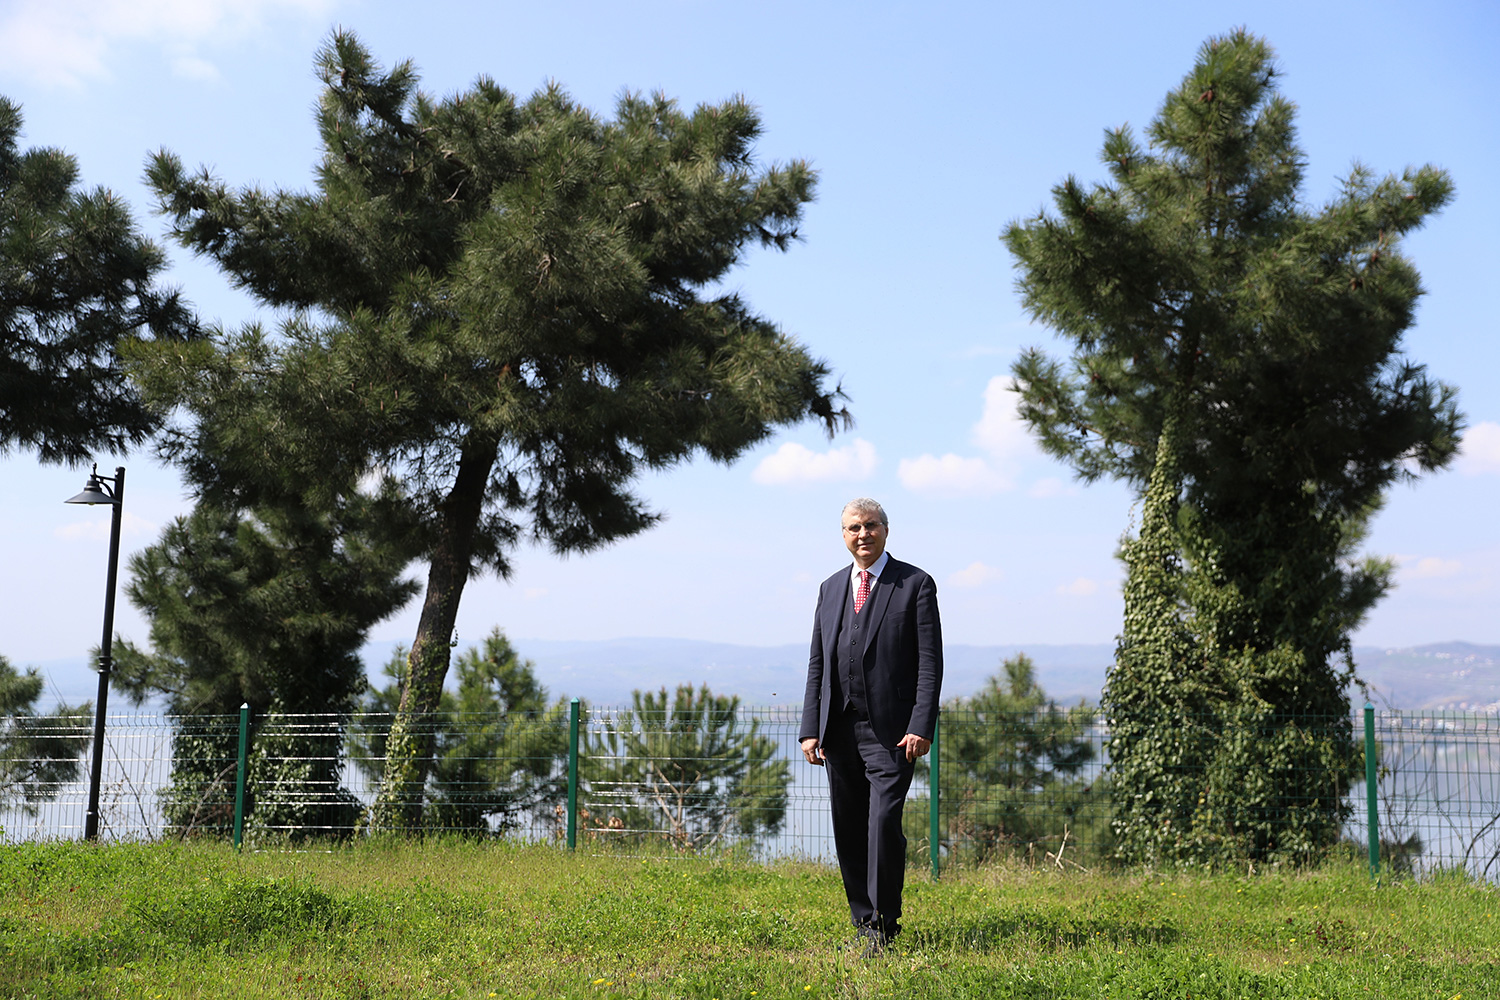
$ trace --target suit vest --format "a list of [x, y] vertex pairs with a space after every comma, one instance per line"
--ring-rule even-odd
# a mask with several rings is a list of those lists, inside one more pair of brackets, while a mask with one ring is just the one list
[[[840, 691], [834, 699], [834, 704], [862, 719], [868, 719], [868, 711], [862, 653], [870, 616], [854, 613], [854, 588], [852, 584], [842, 614], [836, 650], [838, 668], [837, 673]], [[873, 599], [873, 594], [865, 601], [865, 607], [871, 607]]]

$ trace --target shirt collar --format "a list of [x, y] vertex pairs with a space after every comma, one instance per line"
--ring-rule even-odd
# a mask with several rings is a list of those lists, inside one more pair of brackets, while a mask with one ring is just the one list
[[[888, 551], [883, 553], [868, 569], [873, 579], [877, 579], [886, 566], [890, 558]], [[857, 587], [859, 578], [860, 570], [856, 563], [851, 570], [851, 580], [853, 585]]]

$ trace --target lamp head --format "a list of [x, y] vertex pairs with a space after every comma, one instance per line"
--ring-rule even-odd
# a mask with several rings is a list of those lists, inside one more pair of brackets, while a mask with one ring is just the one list
[[93, 505], [102, 504], [112, 505], [116, 503], [116, 499], [97, 473], [97, 462], [90, 474], [83, 491], [64, 503]]

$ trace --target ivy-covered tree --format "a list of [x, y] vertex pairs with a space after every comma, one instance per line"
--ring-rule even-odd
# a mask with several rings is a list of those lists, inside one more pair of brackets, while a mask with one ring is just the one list
[[142, 351], [138, 372], [156, 400], [185, 406], [191, 418], [163, 449], [199, 488], [242, 500], [274, 493], [313, 497], [320, 508], [372, 474], [398, 481], [428, 567], [424, 602], [393, 724], [376, 825], [417, 827], [432, 736], [422, 717], [438, 709], [456, 616], [466, 581], [485, 568], [505, 575], [512, 547], [527, 536], [560, 552], [587, 551], [648, 528], [660, 518], [630, 491], [637, 475], [703, 455], [727, 463], [781, 425], [816, 416], [831, 429], [843, 415], [823, 364], [718, 284], [750, 246], [788, 247], [815, 182], [804, 162], [761, 168], [752, 153], [761, 125], [754, 107], [740, 99], [685, 112], [663, 95], [621, 97], [613, 120], [601, 118], [552, 85], [522, 101], [486, 78], [441, 102], [422, 95], [409, 63], [384, 72], [352, 35], [339, 31], [319, 53], [321, 160], [312, 192], [230, 190], [207, 174], [189, 175], [171, 153], [158, 154], [147, 172], [176, 240], [211, 259], [266, 305], [297, 311], [275, 339], [254, 328], [184, 351]]
[[[1102, 810], [1108, 796], [1081, 772], [1097, 759], [1091, 731], [1096, 711], [1084, 703], [1064, 708], [1048, 697], [1035, 678], [1033, 661], [1023, 653], [1003, 661], [1000, 674], [990, 677], [976, 694], [950, 700], [942, 708], [940, 803], [947, 818], [946, 837], [950, 851], [980, 861], [1002, 854], [1064, 850], [1064, 836], [1075, 846], [1082, 841], [1096, 849], [1104, 826]], [[912, 810], [913, 843], [928, 836], [926, 811]]]
[[658, 837], [681, 849], [700, 850], [776, 835], [784, 820], [791, 777], [788, 760], [777, 758], [775, 741], [759, 732], [759, 721], [740, 714], [738, 696], [715, 696], [707, 686], [680, 685], [670, 699], [665, 687], [657, 693], [634, 691], [632, 707], [617, 714], [592, 716], [582, 768], [589, 795], [585, 828], [599, 836], [616, 830], [620, 836], [638, 839]]
[[61, 704], [43, 715], [35, 710], [43, 688], [43, 679], [34, 668], [19, 673], [6, 657], [0, 655], [0, 809], [18, 808], [33, 816], [41, 803], [53, 800], [62, 786], [80, 779], [81, 756], [91, 742], [92, 703], [75, 706]]
[[145, 440], [159, 424], [124, 376], [117, 348], [123, 339], [149, 335], [173, 340], [194, 335], [193, 320], [176, 295], [152, 285], [165, 260], [158, 248], [140, 235], [123, 200], [106, 190], [81, 188], [76, 160], [58, 149], [36, 148], [23, 151], [17, 145], [23, 122], [20, 107], [0, 96], [0, 455], [14, 447], [33, 452], [45, 463], [80, 463], [98, 448], [118, 453]]
[[1421, 292], [1417, 271], [1401, 252], [1401, 239], [1452, 198], [1448, 175], [1430, 166], [1383, 178], [1356, 166], [1332, 201], [1314, 211], [1298, 199], [1304, 158], [1295, 141], [1294, 106], [1276, 91], [1273, 55], [1265, 41], [1241, 31], [1206, 42], [1193, 70], [1167, 98], [1142, 147], [1127, 127], [1107, 132], [1103, 154], [1112, 181], [1089, 186], [1070, 178], [1053, 190], [1056, 212], [1011, 224], [1005, 233], [1028, 310], [1074, 344], [1069, 363], [1030, 349], [1013, 366], [1023, 416], [1045, 447], [1085, 479], [1122, 478], [1142, 492], [1140, 536], [1126, 542], [1126, 620], [1104, 695], [1122, 859], [1206, 859], [1223, 853], [1305, 860], [1336, 840], [1355, 752], [1349, 733], [1350, 634], [1390, 586], [1391, 563], [1354, 554], [1367, 522], [1391, 484], [1443, 466], [1454, 456], [1462, 425], [1454, 390], [1402, 355], [1401, 341]]
[[127, 597], [150, 620], [150, 650], [116, 639], [114, 683], [136, 702], [161, 694], [174, 718], [172, 776], [162, 800], [168, 823], [180, 832], [224, 832], [232, 819], [240, 705], [250, 704], [253, 729], [248, 777], [248, 822], [253, 826], [297, 836], [353, 830], [360, 806], [338, 779], [343, 751], [340, 716], [346, 720], [365, 684], [359, 651], [371, 626], [398, 610], [415, 593], [416, 585], [400, 578], [409, 556], [384, 538], [379, 500], [365, 498], [334, 515], [268, 507], [244, 513], [201, 504], [169, 525], [158, 542], [131, 558]]
[[[533, 662], [519, 657], [502, 631], [496, 627], [480, 647], [469, 647], [454, 663], [456, 690], [443, 690], [438, 710], [428, 717], [433, 730], [432, 758], [428, 763], [422, 828], [433, 831], [505, 835], [556, 823], [555, 811], [567, 796], [568, 706], [560, 699], [549, 704], [547, 690], [535, 677]], [[394, 682], [381, 690], [370, 689], [360, 704], [352, 756], [358, 767], [377, 784], [383, 779], [389, 731], [400, 702], [401, 676], [409, 666], [406, 651], [398, 647], [384, 671]]]

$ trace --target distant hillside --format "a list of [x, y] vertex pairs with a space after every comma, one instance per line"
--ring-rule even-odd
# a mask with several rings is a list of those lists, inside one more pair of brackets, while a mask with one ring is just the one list
[[1500, 712], [1500, 646], [1450, 642], [1411, 648], [1354, 647], [1358, 673], [1371, 687], [1374, 704], [1393, 707]]
[[[679, 683], [706, 684], [715, 692], [738, 694], [744, 703], [754, 705], [800, 704], [804, 692], [808, 655], [806, 644], [760, 647], [683, 640], [642, 638], [592, 642], [544, 640], [515, 640], [516, 651], [535, 662], [538, 675], [554, 694], [578, 695], [599, 704], [627, 703], [634, 689], [675, 688]], [[974, 692], [997, 670], [1004, 658], [1024, 649], [1038, 665], [1038, 677], [1045, 690], [1060, 701], [1097, 700], [1113, 650], [1109, 645], [1050, 646], [949, 646], [945, 647], [945, 698]]]
[[[632, 690], [707, 684], [717, 693], [739, 694], [747, 706], [797, 705], [802, 699], [808, 651], [804, 644], [765, 647], [658, 638], [637, 638], [600, 641], [515, 639], [514, 646], [523, 657], [534, 660], [539, 678], [553, 695], [581, 696], [597, 705], [628, 704]], [[1408, 648], [1355, 647], [1359, 675], [1370, 685], [1374, 703], [1397, 708], [1500, 711], [1500, 647], [1451, 642]], [[1031, 644], [999, 646], [947, 645], [944, 698], [974, 693], [998, 669], [1003, 659], [1023, 650], [1036, 662], [1038, 682], [1051, 697], [1063, 703], [1098, 700], [1115, 649], [1108, 644], [1068, 645]], [[76, 704], [94, 697], [97, 677], [82, 658], [40, 664], [49, 683], [43, 698], [47, 707], [61, 699]], [[369, 674], [376, 679], [396, 642], [368, 643], [363, 653]], [[116, 692], [110, 703], [111, 711], [131, 712], [130, 704]]]
[[[539, 676], [554, 694], [579, 695], [600, 704], [626, 703], [633, 689], [673, 688], [679, 683], [708, 684], [715, 692], [739, 694], [748, 705], [796, 704], [801, 701], [808, 655], [805, 645], [754, 647], [683, 640], [642, 638], [594, 642], [543, 640], [516, 640], [517, 651], [536, 662]], [[1398, 708], [1500, 711], [1500, 647], [1454, 642], [1407, 648], [1355, 647], [1358, 674], [1370, 687], [1374, 703]], [[971, 694], [999, 669], [1002, 660], [1024, 650], [1036, 664], [1038, 682], [1058, 702], [1098, 701], [1114, 651], [1113, 644], [1063, 645], [1030, 644], [999, 646], [947, 645], [944, 697]]]

